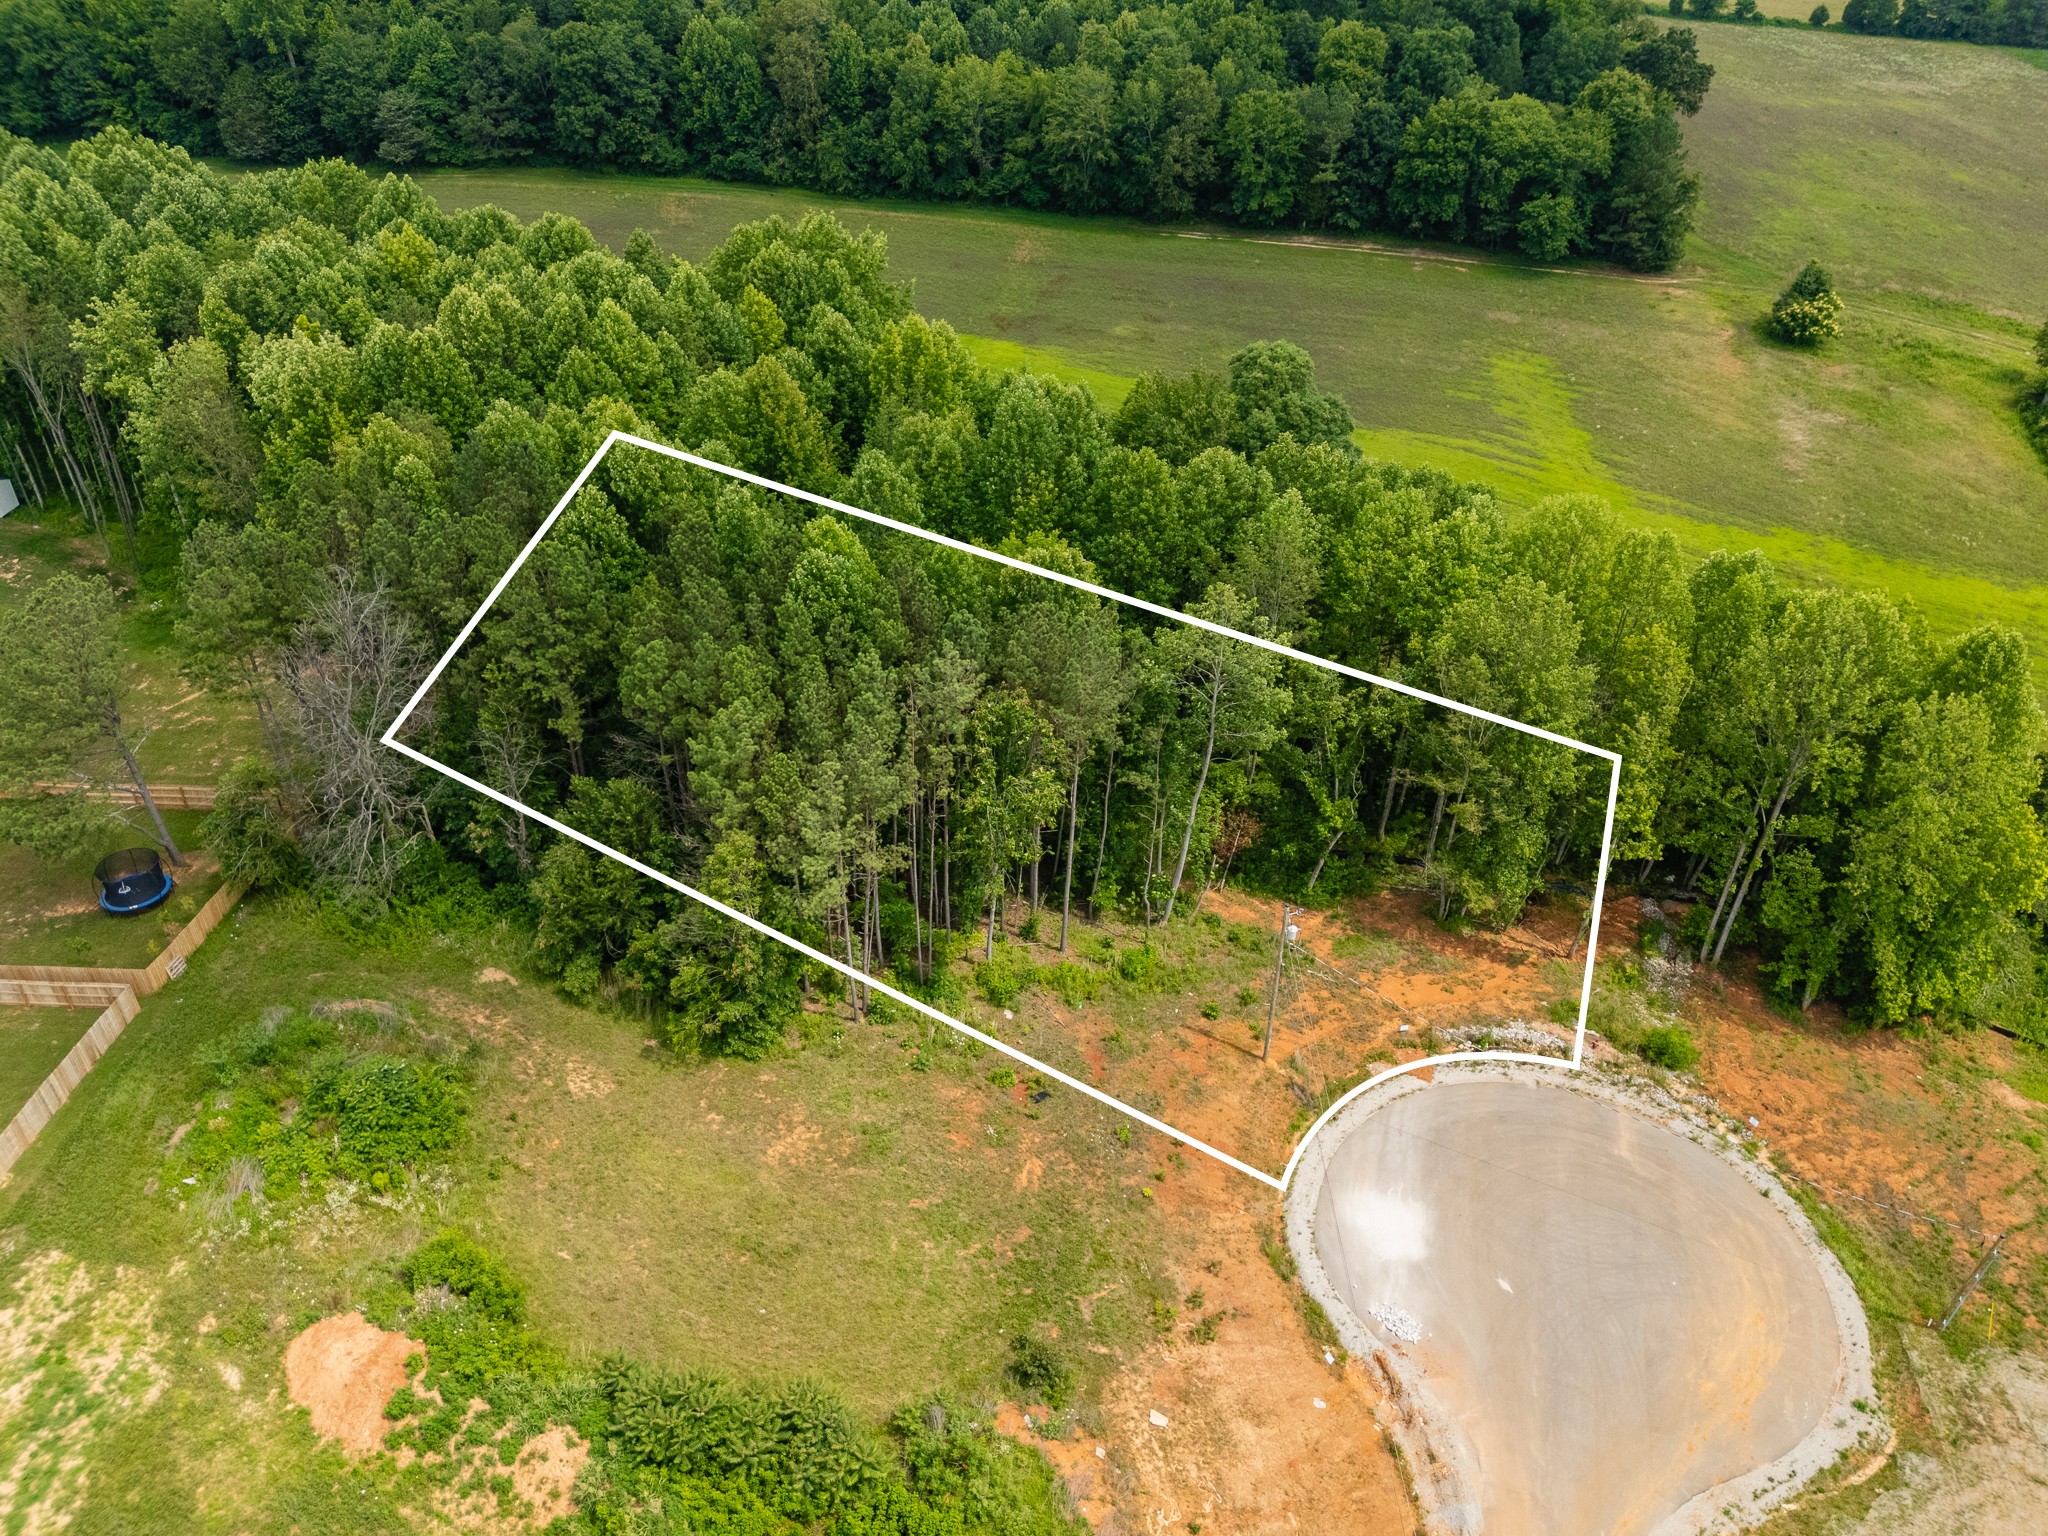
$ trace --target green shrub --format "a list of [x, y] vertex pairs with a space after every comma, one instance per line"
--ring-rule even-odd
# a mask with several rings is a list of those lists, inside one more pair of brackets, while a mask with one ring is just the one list
[[1808, 20], [1810, 26], [1817, 29], [1826, 27], [1830, 19], [1829, 7], [1824, 4], [1816, 6], [1810, 14]]
[[817, 1386], [801, 1382], [776, 1394], [744, 1391], [705, 1373], [661, 1374], [627, 1361], [613, 1359], [601, 1368], [598, 1384], [610, 1407], [610, 1436], [630, 1462], [683, 1475], [740, 1482], [770, 1495], [778, 1510], [804, 1520], [857, 1506], [883, 1483], [885, 1462], [872, 1436], [836, 1396]]
[[2021, 391], [2019, 408], [2022, 424], [2027, 434], [2044, 458], [2048, 458], [2048, 323], [2044, 323], [2033, 344], [2033, 354], [2038, 368], [2027, 377]]
[[479, 1314], [516, 1324], [525, 1322], [525, 1292], [501, 1261], [463, 1233], [450, 1229], [419, 1248], [405, 1261], [401, 1274], [408, 1288], [416, 1292], [439, 1286], [469, 1303]]
[[1826, 270], [1810, 260], [1772, 306], [1765, 327], [1776, 340], [1792, 345], [1812, 347], [1839, 334], [1843, 305]]
[[1653, 1064], [1674, 1071], [1688, 1071], [1698, 1063], [1700, 1052], [1686, 1029], [1673, 1025], [1653, 1027], [1645, 1031], [1635, 1048], [1642, 1057]]
[[1013, 1008], [1034, 978], [1035, 968], [1026, 949], [999, 942], [990, 957], [974, 967], [974, 980], [977, 991], [994, 1007]]
[[1012, 1355], [1005, 1372], [1027, 1403], [1039, 1402], [1056, 1409], [1065, 1407], [1071, 1399], [1073, 1383], [1071, 1369], [1055, 1345], [1029, 1334], [1020, 1333], [1012, 1337]]
[[965, 1526], [960, 1508], [933, 1508], [900, 1484], [885, 1483], [862, 1504], [839, 1515], [829, 1528], [830, 1536], [962, 1536]]
[[1072, 1536], [1079, 1527], [1067, 1516], [1071, 1506], [1063, 1483], [1040, 1454], [1022, 1453], [970, 1409], [942, 1396], [934, 1396], [892, 1415], [887, 1427], [896, 1444], [909, 1487], [915, 1495], [934, 1507], [960, 1510], [965, 1528], [982, 1536]]
[[440, 1065], [376, 1052], [334, 1065], [315, 1082], [305, 1100], [307, 1114], [333, 1118], [339, 1168], [351, 1177], [368, 1178], [378, 1172], [389, 1173], [447, 1149], [458, 1135], [466, 1105], [462, 1088], [452, 1072]]
[[1120, 980], [1139, 991], [1161, 991], [1171, 989], [1179, 979], [1181, 970], [1168, 964], [1158, 950], [1148, 942], [1135, 949], [1124, 951], [1116, 959], [1115, 972]]
[[488, 1398], [494, 1386], [506, 1377], [531, 1374], [542, 1359], [537, 1340], [524, 1326], [501, 1317], [490, 1316], [466, 1303], [423, 1313], [411, 1324], [428, 1350], [427, 1385], [439, 1390], [445, 1402], [461, 1405], [474, 1395]]
[[1034, 978], [1037, 984], [1053, 992], [1069, 1007], [1080, 1007], [1093, 1000], [1101, 989], [1103, 978], [1100, 972], [1076, 963], [1063, 961], [1035, 968]]

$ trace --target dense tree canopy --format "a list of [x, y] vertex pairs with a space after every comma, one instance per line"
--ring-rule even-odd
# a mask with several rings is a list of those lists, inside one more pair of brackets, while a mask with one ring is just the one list
[[2048, 0], [1847, 0], [1841, 11], [1843, 24], [1852, 30], [1867, 33], [1891, 33], [1912, 38], [1958, 40], [1975, 43], [2022, 47], [2048, 47]]
[[957, 198], [1168, 219], [1210, 214], [1249, 224], [1397, 230], [1556, 258], [1587, 252], [1654, 269], [1677, 259], [1696, 201], [1672, 113], [1697, 110], [1711, 75], [1683, 33], [1661, 33], [1624, 0], [1192, 0], [1130, 8], [1103, 0], [621, 0], [539, 0], [396, 0], [315, 7], [271, 0], [121, 0], [108, 8], [0, 0], [0, 126], [38, 137], [118, 123], [199, 150], [270, 162], [334, 153], [401, 164], [482, 164], [522, 158], [806, 185], [837, 193]]
[[[1886, 598], [1790, 585], [1756, 555], [1686, 559], [1668, 535], [1625, 526], [1587, 497], [1509, 511], [1476, 487], [1359, 458], [1346, 413], [1287, 342], [1248, 346], [1219, 371], [1143, 378], [1114, 416], [1073, 385], [981, 367], [888, 278], [883, 244], [824, 217], [742, 226], [700, 266], [661, 257], [643, 235], [614, 255], [570, 219], [442, 212], [411, 183], [331, 161], [232, 179], [119, 129], [55, 152], [0, 141], [0, 290], [9, 450], [56, 493], [130, 503], [144, 577], [171, 583], [194, 675], [267, 698], [275, 773], [237, 789], [233, 827], [257, 827], [264, 867], [295, 836], [323, 879], [374, 898], [420, 859], [515, 895], [537, 922], [537, 955], [578, 992], [611, 979], [661, 990], [699, 1040], [744, 1053], [775, 1039], [805, 980], [788, 955], [374, 746], [376, 735], [609, 430], [621, 427], [1622, 752], [1615, 850], [1628, 878], [1700, 896], [1689, 937], [1709, 960], [1750, 944], [1795, 1002], [1836, 995], [1877, 1019], [1966, 1015], [2032, 990], [2029, 941], [2048, 871], [2036, 806], [2042, 726], [2023, 643], [1991, 628], [1938, 644]], [[986, 952], [1017, 909], [1177, 922], [1214, 877], [1317, 900], [1398, 878], [1427, 883], [1446, 919], [1506, 923], [1550, 886], [1588, 880], [1600, 845], [1605, 771], [1589, 757], [1447, 711], [629, 449], [593, 475], [408, 728], [430, 752], [621, 849], [917, 987], [970, 942]], [[21, 684], [24, 711], [49, 694], [49, 734], [11, 725], [16, 778], [44, 777], [42, 752], [100, 730], [60, 689]]]

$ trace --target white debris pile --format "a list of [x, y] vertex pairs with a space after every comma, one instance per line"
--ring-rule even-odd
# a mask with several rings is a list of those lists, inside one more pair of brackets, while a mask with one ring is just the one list
[[1646, 988], [1674, 1009], [1684, 1000], [1693, 979], [1693, 961], [1677, 946], [1670, 918], [1656, 902], [1644, 898], [1639, 906], [1646, 925], [1646, 933], [1655, 933], [1655, 948], [1642, 956], [1642, 972]]
[[1535, 1054], [1564, 1057], [1570, 1054], [1570, 1043], [1519, 1019], [1490, 1024], [1458, 1026], [1437, 1031], [1437, 1040], [1455, 1050], [1509, 1050]]
[[1376, 1303], [1368, 1309], [1370, 1315], [1386, 1333], [1398, 1340], [1409, 1343], [1418, 1343], [1422, 1335], [1422, 1328], [1418, 1319], [1404, 1309], [1389, 1303]]

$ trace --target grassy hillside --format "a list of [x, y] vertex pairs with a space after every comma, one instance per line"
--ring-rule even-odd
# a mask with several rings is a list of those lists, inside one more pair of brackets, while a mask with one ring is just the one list
[[[1140, 370], [1218, 362], [1247, 339], [1284, 334], [1305, 343], [1359, 418], [1367, 451], [1484, 480], [1518, 501], [1566, 489], [1600, 492], [1642, 519], [1669, 523], [1695, 548], [1754, 544], [1806, 572], [1913, 594], [1942, 629], [1999, 616], [2047, 647], [2048, 549], [2048, 477], [2007, 410], [2037, 310], [2048, 306], [2048, 206], [2029, 192], [2048, 178], [2048, 75], [2002, 50], [1709, 25], [1700, 46], [1720, 70], [1709, 106], [1687, 128], [1706, 203], [1689, 264], [1664, 280], [1586, 269], [1568, 274], [1380, 240], [1352, 245], [976, 209], [837, 202], [808, 194], [698, 182], [531, 171], [427, 172], [421, 182], [451, 206], [492, 200], [527, 218], [551, 208], [579, 216], [613, 243], [644, 226], [682, 255], [700, 255], [743, 220], [825, 206], [888, 236], [894, 270], [914, 280], [920, 308], [983, 340], [991, 361], [1032, 361], [1112, 394]], [[1777, 348], [1755, 335], [1753, 321], [1809, 250], [1835, 265], [1850, 304], [1846, 336], [1817, 358]]]
[[[2048, 305], [2048, 163], [2048, 77], [2012, 50], [1826, 32], [1713, 25], [1697, 27], [1701, 54], [1718, 69], [1705, 107], [1686, 127], [1687, 144], [1706, 185], [1691, 256], [1716, 276], [1772, 282], [1812, 254], [1827, 264], [1852, 293], [1915, 295], [2038, 320]], [[1979, 317], [1957, 313], [1948, 319], [1967, 328]], [[1914, 311], [1923, 322], [1942, 315]]]

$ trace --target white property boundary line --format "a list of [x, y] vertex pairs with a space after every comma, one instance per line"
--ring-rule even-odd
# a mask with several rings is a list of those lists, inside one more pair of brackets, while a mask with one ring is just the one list
[[[1477, 1060], [1526, 1063], [1575, 1071], [1582, 1065], [1594, 966], [1623, 759], [1615, 752], [1153, 603], [647, 439], [613, 429], [577, 476], [381, 737], [383, 744], [444, 776], [703, 905], [908, 1008], [1081, 1093], [1284, 1194], [1310, 1140], [1348, 1103], [1383, 1081], [1444, 1062]], [[397, 734], [610, 450], [620, 444], [635, 447], [1029, 575], [1036, 576], [1133, 609], [1257, 647], [1293, 661], [1396, 692], [1608, 761], [1610, 778], [1588, 936], [1587, 955], [1572, 1053], [1567, 1061], [1516, 1051], [1452, 1052], [1401, 1065], [1371, 1077], [1335, 1101], [1301, 1138], [1278, 1179], [896, 988], [432, 758], [399, 740]]]

